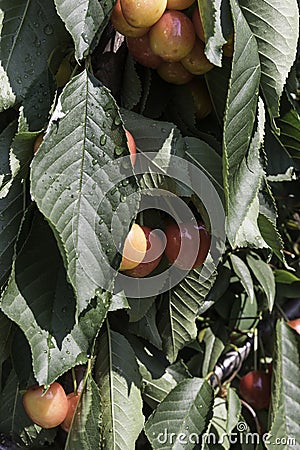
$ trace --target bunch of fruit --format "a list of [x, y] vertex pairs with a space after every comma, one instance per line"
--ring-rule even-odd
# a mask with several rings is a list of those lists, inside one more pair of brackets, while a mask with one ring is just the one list
[[64, 431], [68, 432], [70, 428], [72, 421], [80, 396], [79, 392], [73, 392], [67, 395], [66, 394], [64, 389], [60, 383], [54, 381], [46, 391], [43, 386], [33, 385], [23, 394], [23, 406], [29, 418], [36, 424], [46, 429], [55, 427], [60, 425]]
[[[144, 66], [156, 69], [161, 78], [168, 82], [179, 85], [189, 83], [195, 76], [204, 74], [211, 70], [214, 66], [207, 58], [204, 52], [205, 46], [205, 37], [197, 1], [193, 0], [145, 0], [141, 1], [125, 0], [117, 0], [111, 16], [111, 21], [115, 29], [126, 37], [128, 49], [133, 58]], [[227, 57], [232, 54], [232, 42], [223, 48]]]
[[[139, 278], [145, 277], [153, 272], [159, 264], [164, 253], [170, 264], [174, 264], [178, 268], [184, 270], [194, 269], [202, 265], [206, 258], [210, 247], [210, 236], [204, 225], [200, 223], [181, 223], [179, 226], [175, 221], [167, 224], [164, 234], [166, 241], [165, 243], [158, 232], [146, 226], [141, 226], [134, 223], [125, 241], [120, 269], [125, 274], [130, 277]], [[199, 247], [196, 256], [194, 256], [195, 244], [197, 237], [199, 240]]]

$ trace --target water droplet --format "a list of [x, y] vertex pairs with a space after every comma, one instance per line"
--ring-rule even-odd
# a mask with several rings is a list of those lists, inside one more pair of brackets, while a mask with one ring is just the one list
[[107, 139], [106, 135], [102, 134], [104, 135], [101, 135], [100, 140], [100, 145], [105, 145], [107, 140]]
[[114, 120], [114, 124], [117, 126], [119, 126], [121, 123], [121, 118], [118, 116], [116, 116]]
[[96, 165], [97, 164], [97, 160], [96, 159], [92, 159], [92, 165]]
[[124, 202], [126, 200], [126, 196], [123, 194], [121, 194], [120, 197], [120, 202]]
[[66, 354], [68, 354], [69, 356], [70, 352], [69, 349], [68, 351], [67, 349]]
[[122, 154], [124, 150], [124, 148], [120, 146], [116, 146], [114, 151], [115, 151], [116, 156], [118, 156], [122, 155]]
[[49, 24], [45, 26], [44, 28], [44, 32], [46, 35], [50, 35], [53, 34], [54, 31], [52, 26]]

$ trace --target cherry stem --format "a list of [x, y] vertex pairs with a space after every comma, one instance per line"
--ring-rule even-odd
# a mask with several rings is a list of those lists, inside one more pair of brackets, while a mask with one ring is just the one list
[[256, 429], [258, 434], [261, 435], [261, 431], [262, 432], [260, 424], [255, 411], [254, 410], [247, 402], [241, 399], [240, 400], [242, 404], [250, 413], [255, 423]]

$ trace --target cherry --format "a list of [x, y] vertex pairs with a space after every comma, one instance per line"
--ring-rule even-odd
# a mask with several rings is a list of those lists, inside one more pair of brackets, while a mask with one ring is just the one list
[[223, 45], [223, 54], [227, 57], [232, 58], [234, 50], [234, 42], [233, 33], [229, 33], [231, 34], [228, 36], [226, 44]]
[[269, 373], [259, 370], [254, 370], [249, 372], [241, 378], [240, 383], [240, 392], [241, 396], [249, 405], [258, 410], [262, 409], [266, 409], [269, 407], [271, 392], [271, 371], [267, 372]]
[[147, 242], [145, 234], [142, 228], [138, 224], [134, 223], [131, 228], [126, 238], [124, 245], [122, 259], [121, 264], [119, 268], [120, 271], [132, 269], [141, 263], [146, 253], [147, 246]]
[[68, 410], [65, 418], [61, 424], [61, 427], [64, 431], [69, 432], [69, 431], [72, 421], [78, 402], [80, 398], [80, 393], [75, 394], [73, 391], [72, 393], [71, 393], [67, 395], [68, 405]]
[[121, 0], [121, 6], [124, 17], [128, 23], [134, 27], [150, 27], [158, 21], [164, 12], [166, 8], [167, 4], [167, 0]]
[[193, 74], [197, 75], [201, 75], [206, 73], [210, 71], [214, 66], [207, 58], [204, 52], [205, 45], [200, 39], [196, 39], [195, 45], [189, 54], [182, 58], [181, 63], [187, 70]]
[[148, 27], [144, 27], [138, 28], [134, 27], [127, 22], [122, 12], [120, 0], [117, 0], [117, 1], [113, 9], [110, 19], [112, 24], [116, 30], [120, 33], [125, 36], [132, 37], [137, 37], [142, 36], [147, 33], [149, 29]]
[[[181, 223], [180, 227], [175, 223], [169, 223], [166, 228], [165, 233], [167, 240], [165, 251], [167, 257], [170, 262], [180, 269], [187, 270], [201, 266], [206, 259], [210, 246], [210, 236], [204, 225], [192, 223]], [[195, 259], [195, 240], [198, 233], [199, 239], [199, 248]]]
[[127, 45], [129, 52], [134, 59], [139, 63], [146, 67], [151, 67], [149, 68], [155, 69], [161, 64], [163, 60], [159, 56], [154, 54], [151, 49], [149, 39], [149, 35], [148, 33], [143, 36], [134, 38], [135, 37], [127, 37]]
[[68, 58], [64, 58], [59, 66], [58, 70], [55, 76], [56, 80], [57, 87], [59, 88], [63, 88], [67, 83], [69, 81], [72, 74], [72, 66]]
[[150, 228], [146, 226], [141, 226], [145, 234], [147, 242], [147, 250], [145, 256], [143, 260], [139, 265], [132, 269], [124, 272], [127, 275], [132, 277], [139, 278], [145, 277], [151, 273], [158, 265], [161, 260], [164, 248], [163, 242], [159, 236], [155, 231]]
[[182, 85], [187, 83], [192, 80], [193, 76], [190, 72], [186, 70], [180, 62], [175, 62], [171, 63], [167, 62], [163, 62], [157, 69], [159, 76], [167, 82], [178, 85]]
[[193, 12], [192, 16], [192, 20], [193, 24], [196, 34], [201, 41], [205, 42], [205, 36], [202, 22], [198, 6], [196, 6]]
[[203, 79], [194, 78], [194, 79], [190, 81], [187, 85], [191, 92], [193, 98], [195, 109], [195, 113], [197, 120], [201, 120], [210, 114], [212, 110], [212, 104], [210, 96], [207, 88], [206, 83]]
[[136, 146], [135, 141], [132, 135], [129, 131], [125, 129], [126, 139], [127, 137], [127, 142], [130, 153], [130, 157], [132, 165], [133, 166], [135, 165], [136, 159], [136, 155], [137, 151], [136, 150]]
[[300, 318], [296, 318], [298, 319], [295, 319], [288, 321], [288, 325], [292, 328], [299, 334], [300, 334]]
[[63, 388], [58, 382], [53, 382], [44, 395], [44, 387], [36, 385], [30, 387], [23, 395], [22, 400], [25, 411], [30, 419], [36, 424], [44, 428], [52, 428], [57, 426], [62, 423], [66, 416], [68, 409], [68, 402], [67, 397]]
[[158, 55], [168, 62], [175, 62], [179, 61], [191, 51], [195, 42], [195, 33], [193, 25], [190, 19], [183, 12], [172, 10], [167, 10], [158, 21], [155, 25], [153, 25], [149, 32], [150, 46], [154, 54]]
[[167, 9], [179, 10], [183, 10], [191, 6], [194, 2], [194, 0], [168, 0], [167, 3]]

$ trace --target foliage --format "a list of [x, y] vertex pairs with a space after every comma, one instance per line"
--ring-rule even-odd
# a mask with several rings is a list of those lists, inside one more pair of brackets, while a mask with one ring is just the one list
[[[141, 66], [128, 54], [125, 42], [113, 31], [110, 21], [114, 0], [84, 0], [78, 5], [70, 0], [26, 1], [0, 0], [0, 391], [0, 432], [21, 448], [84, 449], [194, 449], [266, 448], [274, 448], [276, 438], [281, 450], [300, 446], [299, 421], [296, 416], [300, 399], [300, 337], [285, 322], [300, 315], [300, 242], [299, 161], [300, 139], [298, 11], [297, 1], [199, 0], [195, 6], [201, 11], [206, 38], [206, 56], [216, 67], [201, 77], [208, 87], [213, 109], [205, 119], [197, 118], [195, 103], [187, 87], [172, 85], [160, 79], [155, 70]], [[210, 229], [213, 244], [204, 266], [186, 272], [173, 285], [166, 274], [159, 279], [163, 287], [154, 293], [137, 281], [134, 293], [127, 292], [118, 270], [126, 236], [133, 220], [163, 231], [178, 204], [183, 204]], [[22, 392], [33, 383], [48, 386], [58, 379], [70, 393], [80, 367], [84, 369], [77, 380], [83, 391], [68, 435], [60, 429], [43, 430], [28, 419], [22, 407]], [[273, 366], [271, 410], [254, 412], [239, 397], [238, 378], [255, 367], [266, 368], [271, 361]], [[232, 352], [254, 336], [254, 348], [228, 377]], [[131, 168], [125, 128], [134, 136], [141, 164]], [[214, 389], [211, 376], [221, 359], [228, 375]], [[247, 434], [267, 430], [273, 438], [248, 445], [245, 441]], [[223, 55], [223, 45], [233, 31], [234, 49], [232, 58]], [[63, 62], [69, 63], [65, 84], [56, 76]], [[155, 275], [167, 273], [169, 264], [164, 256]], [[34, 142], [41, 132], [44, 140], [34, 155]], [[159, 196], [169, 210], [157, 206]], [[194, 177], [191, 165], [203, 175]], [[232, 436], [238, 436], [238, 445], [231, 441]]]

